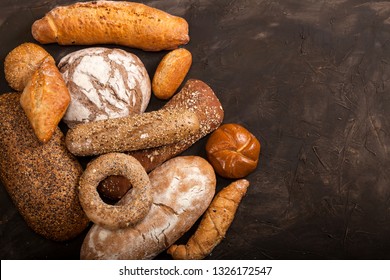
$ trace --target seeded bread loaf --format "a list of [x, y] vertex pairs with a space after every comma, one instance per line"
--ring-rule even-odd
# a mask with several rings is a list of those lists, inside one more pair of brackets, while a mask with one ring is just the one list
[[44, 144], [40, 143], [35, 136], [30, 124], [19, 103], [20, 94], [12, 93], [0, 95], [0, 179], [23, 218], [32, 229], [39, 234], [51, 240], [61, 241], [70, 239], [81, 233], [87, 226], [89, 221], [85, 215], [79, 202], [77, 188], [80, 177], [83, 171], [81, 165], [66, 149], [62, 132], [57, 128], [50, 141]]
[[154, 111], [127, 117], [104, 120], [80, 124], [72, 128], [67, 132], [66, 139], [66, 146], [71, 153], [77, 156], [84, 156], [99, 155], [111, 152], [123, 152], [160, 146], [177, 142], [190, 136], [196, 134], [199, 130], [199, 122], [196, 114], [188, 110], [178, 109], [179, 110], [167, 109]]

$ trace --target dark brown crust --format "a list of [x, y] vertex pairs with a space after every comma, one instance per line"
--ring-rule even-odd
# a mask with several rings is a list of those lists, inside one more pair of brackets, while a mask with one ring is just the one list
[[189, 42], [188, 27], [188, 23], [183, 18], [174, 16], [160, 10], [138, 3], [121, 1], [117, 2], [113, 1], [91, 1], [93, 2], [79, 3], [67, 6], [60, 6], [55, 8], [50, 11], [41, 19], [36, 21], [32, 26], [32, 34], [35, 39], [43, 44], [56, 42], [62, 45], [69, 45], [76, 44], [80, 45], [113, 44], [121, 45], [138, 48], [151, 51], [157, 51], [167, 49], [174, 49]]
[[223, 120], [224, 116], [224, 112], [221, 104], [214, 92], [209, 86], [200, 80], [189, 79], [183, 87], [180, 92], [175, 95], [164, 107], [166, 109], [173, 109], [178, 108], [190, 110], [195, 113], [198, 118], [200, 126], [200, 129], [198, 133], [180, 142], [155, 148], [147, 149], [131, 152], [129, 154], [137, 158], [148, 172], [152, 170], [167, 160], [183, 152], [199, 140], [219, 127]]
[[77, 188], [79, 179], [83, 171], [81, 165], [67, 150], [64, 144], [64, 137], [61, 131], [57, 128], [50, 141], [45, 144], [41, 144], [36, 137], [19, 103], [20, 94], [13, 93], [0, 95], [0, 178], [18, 210], [30, 227], [39, 234], [49, 239], [60, 241], [71, 239], [81, 233], [87, 226], [89, 221], [83, 211], [79, 202]]

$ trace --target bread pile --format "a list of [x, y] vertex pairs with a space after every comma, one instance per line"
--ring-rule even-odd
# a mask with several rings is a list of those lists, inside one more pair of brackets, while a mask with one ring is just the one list
[[[72, 239], [93, 223], [82, 245], [80, 255], [82, 259], [151, 259], [165, 250], [176, 259], [201, 259], [209, 255], [225, 236], [249, 184], [245, 177], [257, 167], [260, 144], [253, 134], [237, 124], [223, 125], [224, 111], [218, 98], [210, 87], [200, 80], [190, 79], [184, 82], [192, 64], [192, 54], [181, 46], [189, 43], [188, 22], [184, 19], [142, 4], [129, 2], [96, 1], [56, 7], [32, 25], [32, 35], [40, 44], [81, 45], [113, 44], [149, 51], [170, 50], [157, 67], [152, 82], [141, 60], [133, 54], [119, 48], [88, 47], [63, 57], [59, 63], [37, 43], [24, 43], [10, 52], [4, 61], [6, 81], [17, 92], [0, 95], [0, 178], [22, 216], [35, 232], [49, 239], [59, 241]], [[213, 132], [206, 148], [209, 161], [198, 156], [179, 155], [199, 140]], [[201, 224], [185, 246], [173, 244], [194, 225], [201, 216]], [[168, 100], [162, 109], [146, 112], [152, 92], [159, 99]], [[216, 194], [216, 173], [223, 177], [238, 179]], [[57, 127], [62, 120], [70, 127], [65, 134]], [[78, 159], [92, 157], [84, 171]], [[116, 202], [109, 204], [102, 196]]]

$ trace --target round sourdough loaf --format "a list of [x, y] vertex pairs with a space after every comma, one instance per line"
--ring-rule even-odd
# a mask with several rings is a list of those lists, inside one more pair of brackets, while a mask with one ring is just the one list
[[80, 50], [69, 54], [61, 59], [58, 66], [69, 89], [71, 96], [71, 101], [67, 111], [63, 119], [66, 124], [71, 127], [78, 123], [122, 117], [137, 114], [144, 112], [149, 102], [151, 94], [151, 84], [150, 79], [143, 63], [137, 56], [133, 54], [120, 49], [115, 49], [95, 47]]

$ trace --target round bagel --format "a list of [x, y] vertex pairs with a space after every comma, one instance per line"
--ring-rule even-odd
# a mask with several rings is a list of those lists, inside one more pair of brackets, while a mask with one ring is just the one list
[[[150, 180], [145, 170], [139, 162], [134, 157], [121, 153], [109, 153], [98, 157], [89, 164], [80, 179], [79, 188], [79, 196], [80, 202], [84, 211], [90, 220], [103, 227], [113, 230], [134, 225], [141, 221], [149, 212], [152, 201]], [[131, 183], [133, 187], [118, 203], [114, 205], [106, 204], [99, 195], [97, 188], [100, 182], [110, 175], [121, 175], [127, 178]]]

